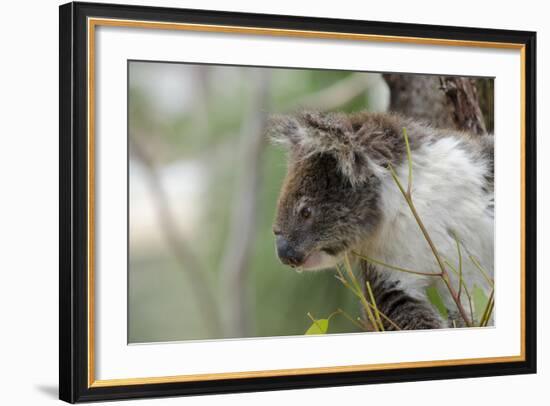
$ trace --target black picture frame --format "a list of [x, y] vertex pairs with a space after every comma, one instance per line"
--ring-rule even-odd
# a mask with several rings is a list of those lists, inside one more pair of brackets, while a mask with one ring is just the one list
[[[76, 402], [135, 398], [258, 391], [457, 378], [536, 373], [536, 36], [535, 32], [396, 23], [240, 13], [76, 2], [60, 6], [60, 31], [59, 38], [60, 60], [60, 103], [59, 107], [60, 141], [59, 174], [60, 188], [59, 315], [60, 319], [59, 332], [59, 398], [68, 402]], [[524, 116], [525, 138], [525, 170], [524, 200], [525, 254], [524, 258], [525, 276], [524, 360], [513, 362], [409, 368], [372, 371], [327, 373], [185, 382], [157, 383], [99, 387], [90, 386], [88, 376], [88, 296], [89, 288], [86, 273], [88, 262], [88, 233], [87, 212], [89, 201], [87, 179], [87, 22], [90, 17], [266, 28], [379, 35], [520, 44], [525, 48], [525, 103]]]

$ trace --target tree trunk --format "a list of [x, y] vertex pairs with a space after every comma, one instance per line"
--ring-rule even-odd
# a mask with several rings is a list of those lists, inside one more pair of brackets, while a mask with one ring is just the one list
[[479, 135], [487, 134], [487, 132], [484, 120], [479, 104], [476, 86], [473, 79], [461, 77], [452, 77], [446, 76], [440, 78], [441, 84], [441, 88], [445, 94], [449, 105], [452, 106], [452, 117], [456, 128], [462, 130], [470, 132]]
[[390, 110], [411, 117], [424, 121], [436, 127], [443, 128], [455, 128], [451, 113], [445, 94], [440, 90], [441, 84], [439, 76], [400, 74], [384, 74], [383, 76], [390, 89]]
[[478, 99], [482, 114], [485, 120], [486, 129], [490, 133], [494, 133], [494, 79], [490, 78], [480, 78], [475, 80], [478, 95]]
[[[492, 79], [473, 79], [460, 77], [423, 75], [384, 74], [383, 76], [390, 89], [390, 110], [424, 121], [431, 125], [441, 128], [451, 128], [470, 132], [478, 135], [487, 134], [487, 126], [483, 111], [491, 118], [489, 127], [492, 129]], [[478, 86], [482, 88], [483, 102], [480, 107], [480, 101], [478, 95]]]

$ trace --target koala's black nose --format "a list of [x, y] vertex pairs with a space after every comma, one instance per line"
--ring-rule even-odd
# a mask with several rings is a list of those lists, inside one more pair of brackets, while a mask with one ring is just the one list
[[287, 239], [280, 235], [278, 235], [276, 239], [277, 253], [280, 259], [284, 264], [289, 265], [293, 267], [299, 266], [303, 261], [303, 254], [297, 251], [293, 248], [292, 244], [289, 243]]

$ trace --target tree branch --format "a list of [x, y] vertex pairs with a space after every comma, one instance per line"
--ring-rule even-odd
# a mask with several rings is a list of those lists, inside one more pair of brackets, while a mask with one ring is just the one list
[[243, 337], [251, 330], [249, 324], [252, 319], [249, 315], [252, 306], [248, 305], [249, 295], [247, 290], [248, 264], [256, 232], [256, 226], [258, 206], [258, 196], [261, 173], [262, 159], [266, 143], [264, 131], [267, 119], [266, 111], [269, 100], [269, 75], [268, 71], [260, 70], [256, 79], [254, 92], [248, 115], [241, 129], [242, 154], [240, 162], [241, 166], [239, 171], [238, 184], [233, 195], [232, 214], [230, 221], [230, 229], [220, 266], [221, 288], [224, 293], [224, 332], [227, 337]]
[[307, 95], [298, 100], [286, 110], [293, 111], [300, 108], [306, 108], [324, 111], [333, 110], [347, 103], [365, 92], [373, 83], [371, 77], [367, 76], [363, 73], [352, 74], [325, 88], [315, 93]]
[[201, 265], [186, 240], [180, 233], [176, 225], [176, 220], [170, 208], [168, 198], [162, 185], [162, 181], [155, 164], [142, 145], [138, 135], [134, 133], [129, 137], [130, 145], [135, 157], [139, 159], [145, 169], [147, 184], [150, 190], [150, 194], [154, 201], [161, 230], [173, 254], [189, 277], [198, 303], [198, 308], [202, 315], [202, 319], [211, 335], [218, 336], [220, 329], [220, 321], [216, 297]]

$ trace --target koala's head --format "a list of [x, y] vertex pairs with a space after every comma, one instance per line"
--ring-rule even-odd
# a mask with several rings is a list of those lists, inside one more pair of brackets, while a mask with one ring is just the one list
[[341, 260], [345, 252], [353, 248], [366, 239], [375, 231], [380, 219], [380, 175], [383, 166], [396, 158], [396, 151], [400, 150], [400, 137], [392, 136], [397, 130], [390, 122], [382, 122], [378, 116], [352, 116], [342, 113], [322, 113], [306, 112], [292, 116], [276, 116], [271, 119], [269, 129], [272, 140], [287, 147], [289, 151], [288, 172], [280, 194], [273, 229], [276, 239], [277, 254], [284, 264], [310, 270], [331, 268]]

